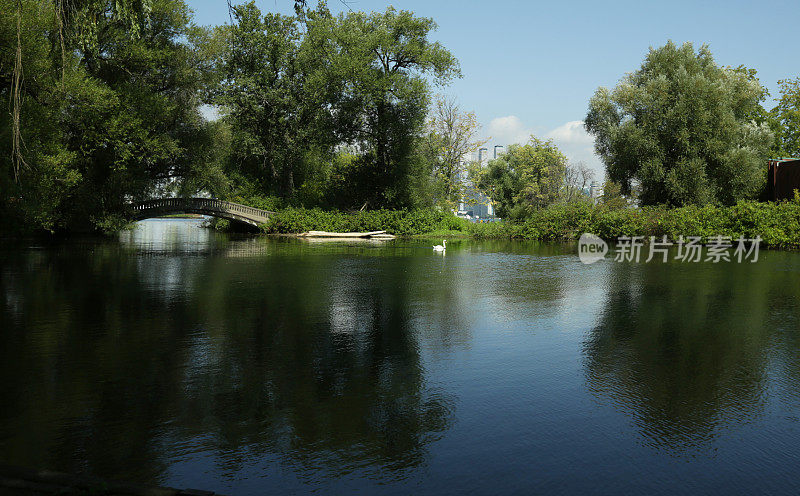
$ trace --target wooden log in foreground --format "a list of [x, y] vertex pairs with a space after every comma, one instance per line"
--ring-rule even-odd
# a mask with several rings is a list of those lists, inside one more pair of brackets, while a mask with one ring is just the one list
[[396, 239], [394, 237], [388, 238], [372, 237], [366, 238], [360, 237], [342, 238], [338, 237], [334, 238], [314, 237], [304, 237], [300, 238], [304, 243], [308, 243], [315, 244], [313, 243], [321, 244], [344, 243], [379, 244], [392, 239]]
[[351, 232], [341, 233], [321, 231], [309, 231], [298, 236], [305, 237], [341, 238], [366, 238], [389, 239], [395, 238], [394, 236], [385, 232], [387, 231], [357, 232]]

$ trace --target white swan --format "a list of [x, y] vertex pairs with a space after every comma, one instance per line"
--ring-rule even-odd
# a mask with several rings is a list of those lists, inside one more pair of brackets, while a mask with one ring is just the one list
[[446, 249], [446, 240], [443, 240], [443, 244], [441, 245], [437, 245], [433, 246], [433, 250], [437, 252], [444, 252]]

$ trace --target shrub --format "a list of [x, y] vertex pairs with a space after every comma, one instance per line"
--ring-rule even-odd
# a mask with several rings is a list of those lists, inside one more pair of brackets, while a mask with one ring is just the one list
[[326, 211], [319, 209], [289, 208], [280, 211], [271, 217], [269, 222], [261, 226], [262, 231], [268, 233], [298, 233], [314, 230], [338, 232], [359, 232], [385, 230], [390, 233], [400, 235], [416, 235], [436, 231], [456, 230], [461, 231], [466, 230], [468, 222], [449, 213], [430, 210], [379, 210], [352, 212]]
[[357, 212], [325, 211], [317, 209], [287, 208], [276, 213], [261, 229], [267, 233], [297, 233], [313, 230], [341, 232], [385, 230], [395, 235], [417, 235], [435, 232], [460, 232], [478, 239], [509, 238], [548, 241], [569, 241], [578, 239], [583, 232], [590, 232], [608, 240], [613, 240], [621, 236], [667, 237], [674, 242], [680, 237], [699, 236], [705, 241], [714, 236], [729, 236], [735, 240], [741, 236], [750, 239], [760, 236], [764, 245], [776, 248], [800, 248], [800, 202], [764, 203], [743, 201], [728, 207], [704, 206], [688, 206], [679, 208], [651, 207], [640, 209], [617, 209], [580, 203], [555, 205], [535, 211], [522, 221], [514, 222], [473, 223], [444, 212], [432, 210], [380, 210]]
[[283, 209], [285, 206], [284, 202], [281, 198], [273, 196], [247, 195], [238, 195], [230, 199], [230, 201], [257, 208], [270, 211], [277, 211]]

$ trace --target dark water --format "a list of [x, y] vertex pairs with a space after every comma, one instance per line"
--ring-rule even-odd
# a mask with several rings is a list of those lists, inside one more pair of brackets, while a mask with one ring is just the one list
[[180, 487], [197, 487], [233, 495], [325, 493], [400, 494], [660, 493], [797, 494], [800, 486], [800, 253], [766, 252], [757, 264], [581, 264], [573, 248], [514, 242], [450, 241], [446, 257], [433, 254], [429, 242], [399, 241], [382, 244], [311, 243], [293, 239], [229, 238], [198, 228], [195, 221], [149, 221], [115, 241], [73, 241], [55, 246], [2, 245], [0, 258], [0, 462]]

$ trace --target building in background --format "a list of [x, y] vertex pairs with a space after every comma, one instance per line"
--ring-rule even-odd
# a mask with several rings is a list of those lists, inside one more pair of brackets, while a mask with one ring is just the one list
[[477, 156], [477, 160], [481, 167], [485, 167], [488, 163], [488, 149], [484, 147], [478, 149]]
[[796, 158], [783, 158], [768, 161], [768, 174], [767, 199], [772, 201], [793, 200], [795, 190], [800, 190], [800, 159]]
[[459, 179], [465, 187], [466, 193], [466, 198], [459, 204], [458, 208], [457, 215], [479, 220], [495, 220], [496, 216], [491, 199], [476, 189], [469, 178], [466, 171], [468, 162], [477, 162], [481, 168], [487, 167], [490, 160], [495, 159], [504, 153], [505, 146], [501, 145], [494, 145], [492, 148], [492, 156], [489, 155], [489, 148], [482, 147], [476, 152], [464, 158]]
[[592, 181], [589, 188], [589, 196], [596, 204], [603, 195], [603, 186], [597, 181]]

